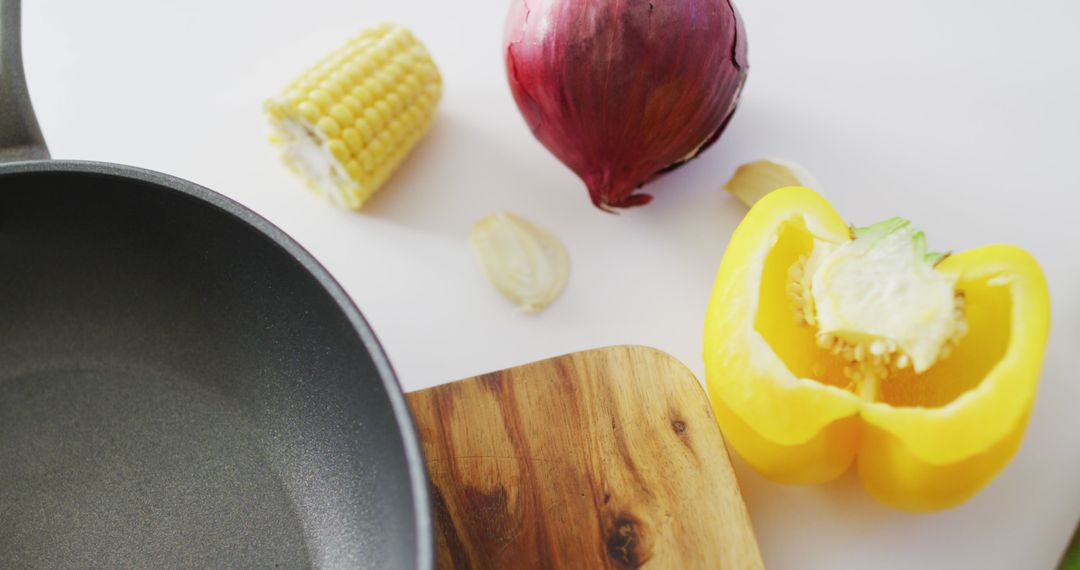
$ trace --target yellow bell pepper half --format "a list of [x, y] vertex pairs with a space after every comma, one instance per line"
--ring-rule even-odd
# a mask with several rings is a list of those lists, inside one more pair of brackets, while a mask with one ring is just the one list
[[733, 235], [719, 269], [706, 318], [704, 353], [708, 391], [726, 440], [764, 477], [782, 483], [817, 484], [839, 477], [856, 461], [863, 486], [883, 504], [910, 511], [931, 511], [957, 505], [972, 496], [1003, 468], [1020, 444], [1033, 402], [1049, 328], [1049, 296], [1042, 270], [1031, 256], [1013, 245], [990, 245], [944, 257], [934, 268], [955, 281], [957, 293], [963, 297], [967, 331], [948, 355], [917, 374], [911, 367], [891, 371], [870, 395], [853, 387], [842, 358], [815, 342], [815, 327], [794, 319], [789, 284], [791, 267], [820, 243], [842, 244], [853, 239], [853, 231], [819, 194], [801, 187], [787, 187], [768, 194], [752, 208]]

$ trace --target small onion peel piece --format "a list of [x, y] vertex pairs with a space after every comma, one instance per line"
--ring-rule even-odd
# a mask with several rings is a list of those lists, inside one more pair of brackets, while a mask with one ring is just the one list
[[499, 212], [487, 216], [475, 223], [470, 234], [470, 244], [489, 280], [499, 292], [525, 312], [536, 312], [550, 304], [561, 293], [569, 272], [569, 259], [563, 244], [550, 232], [513, 213]]
[[744, 164], [738, 167], [733, 175], [724, 185], [724, 189], [732, 193], [741, 201], [749, 207], [753, 205], [767, 194], [777, 189], [788, 186], [801, 186], [816, 190], [820, 190], [818, 183], [808, 171], [797, 164], [775, 158], [773, 159], [761, 159]]

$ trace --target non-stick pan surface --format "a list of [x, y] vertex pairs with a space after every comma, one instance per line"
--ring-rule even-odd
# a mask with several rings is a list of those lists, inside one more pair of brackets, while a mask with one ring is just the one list
[[[430, 568], [432, 544], [423, 462], [399, 387], [371, 332], [345, 294], [308, 254], [269, 223], [215, 193], [182, 180], [134, 168], [87, 162], [37, 161], [0, 165], [0, 567], [299, 567]], [[0, 0], [7, 41], [17, 2]], [[0, 103], [10, 103], [10, 80], [0, 92]]]

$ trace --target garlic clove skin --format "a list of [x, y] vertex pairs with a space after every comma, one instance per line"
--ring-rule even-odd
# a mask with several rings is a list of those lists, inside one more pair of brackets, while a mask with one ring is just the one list
[[752, 206], [769, 192], [787, 186], [801, 186], [816, 190], [820, 190], [818, 182], [805, 168], [788, 161], [772, 158], [767, 158], [746, 163], [738, 167], [733, 175], [724, 185], [724, 189], [732, 193], [748, 207]]
[[505, 297], [514, 303], [524, 312], [537, 312], [553, 302], [562, 291], [569, 272], [569, 257], [563, 244], [550, 232], [513, 213], [499, 212], [487, 216], [475, 223], [470, 234], [470, 244], [490, 282]]

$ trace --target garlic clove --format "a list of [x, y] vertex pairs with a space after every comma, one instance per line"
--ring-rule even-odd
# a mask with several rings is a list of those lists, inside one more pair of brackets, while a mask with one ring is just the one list
[[513, 213], [499, 212], [487, 216], [474, 224], [470, 236], [470, 244], [489, 280], [501, 294], [527, 312], [536, 312], [550, 304], [561, 293], [569, 272], [569, 259], [563, 244], [550, 232]]
[[724, 189], [732, 193], [747, 206], [751, 206], [771, 191], [787, 186], [802, 186], [819, 191], [819, 184], [807, 170], [796, 164], [778, 159], [760, 159], [739, 166], [731, 178], [724, 184]]

